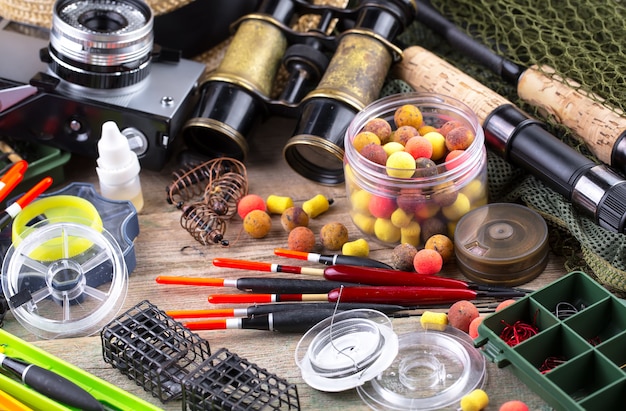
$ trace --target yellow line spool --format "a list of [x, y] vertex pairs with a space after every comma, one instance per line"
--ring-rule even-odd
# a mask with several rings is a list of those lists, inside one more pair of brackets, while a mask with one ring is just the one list
[[[12, 227], [12, 238], [13, 244], [16, 248], [25, 237], [36, 232], [37, 228], [52, 223], [74, 223], [86, 225], [99, 232], [103, 231], [103, 224], [100, 216], [95, 206], [90, 202], [80, 197], [69, 195], [57, 195], [36, 200], [24, 208], [14, 219]], [[92, 242], [88, 239], [76, 237], [65, 239], [60, 237], [47, 240], [41, 244], [29, 254], [30, 258], [40, 261], [51, 261], [63, 258], [71, 258], [84, 252], [92, 246]]]

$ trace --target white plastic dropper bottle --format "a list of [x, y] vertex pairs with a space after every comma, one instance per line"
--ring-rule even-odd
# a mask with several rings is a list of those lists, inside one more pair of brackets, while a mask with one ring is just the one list
[[102, 126], [101, 138], [98, 142], [98, 148], [99, 156], [96, 169], [99, 178], [100, 192], [103, 197], [114, 200], [130, 200], [138, 212], [142, 209], [144, 204], [142, 190], [139, 176], [140, 166], [136, 153], [131, 150], [127, 139], [120, 131], [115, 122], [107, 121]]

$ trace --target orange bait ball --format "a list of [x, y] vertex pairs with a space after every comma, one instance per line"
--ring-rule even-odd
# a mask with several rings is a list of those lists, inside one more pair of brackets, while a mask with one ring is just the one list
[[499, 407], [499, 411], [528, 411], [529, 409], [527, 405], [523, 402], [518, 400], [512, 400], [507, 402], [506, 402]]
[[480, 315], [478, 309], [472, 302], [466, 300], [462, 300], [454, 303], [450, 308], [448, 312], [448, 316], [450, 325], [468, 334], [469, 332], [470, 323]]
[[423, 115], [420, 109], [416, 106], [412, 104], [406, 104], [399, 107], [394, 113], [394, 121], [397, 127], [407, 126], [411, 126], [418, 130], [423, 124]]
[[431, 275], [439, 273], [441, 271], [443, 264], [443, 260], [441, 256], [437, 251], [430, 249], [422, 249], [417, 252], [414, 257], [413, 263], [415, 271], [419, 274]]
[[253, 238], [257, 239], [264, 238], [270, 232], [271, 228], [271, 218], [268, 213], [262, 210], [257, 209], [249, 212], [245, 217], [243, 223], [243, 227], [246, 232]]
[[266, 211], [266, 205], [264, 199], [258, 195], [254, 194], [248, 194], [243, 197], [238, 201], [237, 206], [237, 213], [243, 220], [249, 212], [253, 210], [259, 210]]
[[316, 244], [316, 240], [315, 235], [312, 230], [307, 227], [301, 226], [297, 226], [290, 231], [288, 237], [288, 249], [296, 251], [309, 252], [313, 251]]

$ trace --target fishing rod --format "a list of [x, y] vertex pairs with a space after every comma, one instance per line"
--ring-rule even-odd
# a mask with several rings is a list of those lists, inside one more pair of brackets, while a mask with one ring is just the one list
[[603, 104], [603, 98], [571, 88], [572, 80], [555, 79], [551, 76], [556, 72], [552, 67], [535, 65], [525, 68], [497, 54], [462, 31], [425, 0], [417, 0], [417, 20], [443, 37], [456, 50], [475, 60], [516, 87], [518, 98], [537, 108], [545, 114], [572, 130], [576, 137], [602, 162], [613, 167], [622, 174], [626, 174], [626, 117], [620, 112]]
[[529, 172], [565, 198], [598, 225], [613, 232], [626, 233], [626, 179], [606, 164], [597, 164], [557, 138], [546, 130], [543, 124], [524, 113], [511, 102], [426, 49], [412, 45], [403, 51], [403, 59], [394, 68], [394, 74], [418, 91], [433, 92], [454, 96], [472, 109], [477, 116], [485, 132], [485, 141], [498, 155]]

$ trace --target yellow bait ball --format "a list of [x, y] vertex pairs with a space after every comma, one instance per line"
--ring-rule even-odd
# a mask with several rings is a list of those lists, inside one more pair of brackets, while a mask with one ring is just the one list
[[352, 218], [355, 225], [362, 231], [367, 234], [374, 235], [374, 230], [376, 218], [368, 214], [357, 213], [353, 213]]
[[396, 152], [400, 152], [404, 150], [404, 146], [400, 143], [396, 142], [389, 142], [384, 145], [383, 146], [384, 151], [386, 152], [388, 156]]
[[400, 228], [401, 233], [400, 242], [402, 243], [406, 243], [410, 244], [414, 246], [418, 246], [420, 242], [421, 231], [421, 227], [418, 221], [413, 220], [405, 227]]
[[386, 164], [387, 170], [387, 174], [392, 177], [403, 178], [408, 178], [412, 177], [415, 172], [416, 168], [415, 160], [411, 154], [407, 152], [403, 151], [398, 151], [391, 154], [388, 158]]
[[447, 219], [451, 221], [455, 221], [459, 219], [470, 211], [470, 202], [467, 196], [459, 192], [455, 201], [450, 205], [441, 208], [442, 213]]
[[434, 161], [442, 159], [447, 153], [447, 149], [445, 143], [445, 137], [440, 133], [436, 131], [432, 131], [423, 135], [426, 139], [430, 141], [433, 147], [433, 152], [430, 158]]
[[374, 232], [376, 237], [380, 240], [384, 242], [391, 243], [395, 243], [399, 241], [401, 237], [401, 233], [400, 229], [394, 226], [389, 219], [377, 218], [374, 224]]

